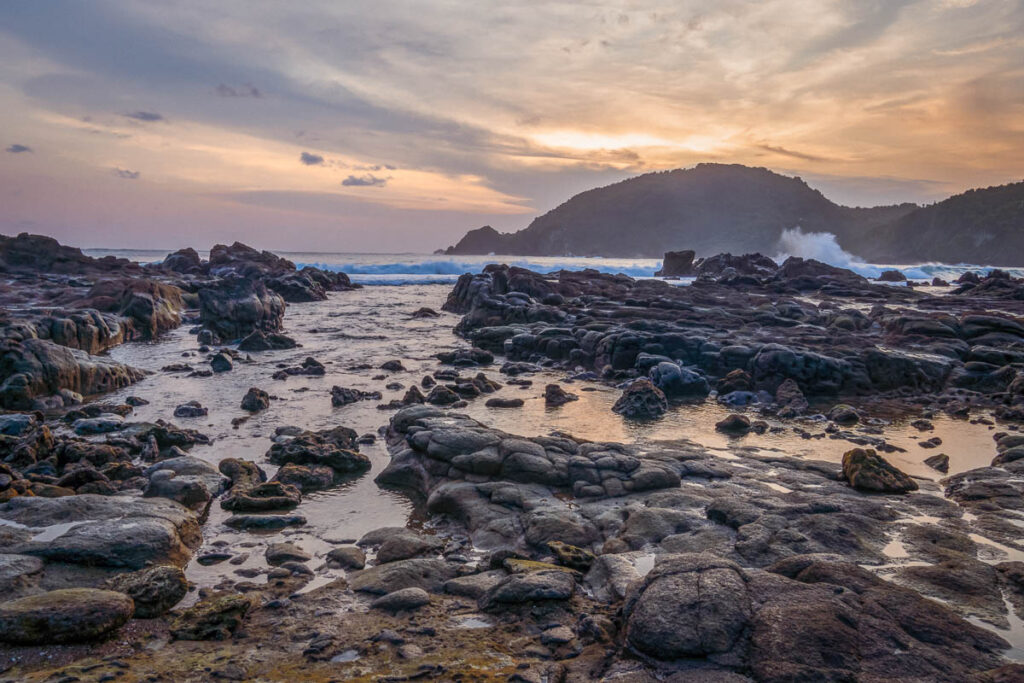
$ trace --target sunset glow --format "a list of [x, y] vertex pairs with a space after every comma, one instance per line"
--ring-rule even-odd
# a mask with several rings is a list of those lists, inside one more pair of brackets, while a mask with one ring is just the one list
[[239, 3], [7, 3], [0, 11], [0, 106], [4, 148], [29, 151], [0, 154], [2, 232], [39, 231], [101, 245], [111, 233], [111, 214], [132, 244], [167, 246], [249, 233], [273, 246], [283, 230], [303, 246], [358, 249], [442, 247], [469, 228], [489, 223], [503, 230], [518, 229], [575, 192], [644, 172], [710, 161], [745, 163], [800, 176], [838, 202], [861, 205], [938, 199], [963, 189], [1019, 180], [1024, 171], [1024, 6], [1016, 1], [857, 3], [774, 0], [767, 2], [681, 3], [669, 11], [635, 2], [586, 5], [443, 3], [427, 14], [414, 2], [375, 7], [318, 2], [292, 6]]

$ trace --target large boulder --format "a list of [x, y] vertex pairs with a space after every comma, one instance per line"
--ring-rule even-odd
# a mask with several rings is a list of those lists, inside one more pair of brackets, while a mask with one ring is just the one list
[[123, 593], [111, 591], [85, 588], [56, 590], [7, 602], [0, 604], [0, 641], [21, 645], [48, 645], [85, 642], [101, 639], [127, 622], [133, 614], [134, 606], [132, 599]]
[[132, 569], [140, 569], [152, 564], [172, 564], [183, 567], [201, 542], [201, 533], [196, 515], [180, 504], [162, 498], [142, 499], [133, 497], [82, 494], [55, 498], [20, 496], [0, 505], [0, 519], [12, 528], [13, 537], [7, 551], [35, 556], [51, 562], [60, 562], [76, 565]]
[[694, 259], [696, 255], [693, 250], [685, 250], [683, 251], [670, 251], [665, 253], [662, 268], [654, 273], [656, 277], [683, 277], [695, 275], [694, 266]]
[[280, 330], [285, 310], [285, 303], [280, 295], [268, 289], [261, 281], [240, 277], [228, 277], [209, 284], [199, 290], [200, 316], [203, 325], [222, 339], [229, 340], [246, 337], [254, 331], [275, 332]]
[[661, 660], [670, 660], [706, 656], [728, 652], [736, 645], [746, 628], [752, 611], [743, 570], [732, 562], [704, 554], [676, 556], [660, 563], [648, 574], [627, 600], [623, 611], [628, 623], [626, 639], [629, 646], [640, 653]]

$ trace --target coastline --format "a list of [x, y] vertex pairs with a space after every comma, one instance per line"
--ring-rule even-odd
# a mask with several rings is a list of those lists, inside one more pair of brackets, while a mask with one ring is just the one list
[[[115, 364], [150, 371], [142, 383], [11, 423], [4, 452], [41, 455], [13, 470], [11, 480], [73, 490], [61, 499], [179, 500], [174, 518], [155, 538], [177, 538], [176, 552], [139, 560], [182, 565], [194, 590], [166, 617], [128, 620], [105, 644], [0, 648], [14, 679], [42, 679], [56, 672], [99, 677], [124, 659], [124, 681], [154, 673], [182, 681], [197, 663], [225, 676], [410, 676], [496, 680], [648, 679], [686, 670], [780, 681], [791, 675], [925, 676], [932, 680], [979, 680], [1021, 658], [1018, 508], [1021, 491], [1014, 459], [1018, 448], [1022, 282], [996, 275], [938, 291], [874, 284], [849, 271], [807, 261], [767, 273], [735, 263], [679, 289], [661, 281], [594, 273], [544, 274], [490, 267], [445, 286], [342, 288], [317, 300], [278, 306], [269, 287], [222, 290], [222, 281], [279, 279], [303, 267], [267, 272], [268, 257], [237, 250], [228, 273], [192, 278], [159, 274], [188, 295], [171, 308], [189, 328], [124, 314], [123, 303], [107, 313], [155, 333], [133, 344], [96, 346]], [[18, 530], [33, 523], [22, 502], [0, 504], [8, 554], [45, 559], [15, 576], [18, 595], [39, 594], [56, 584], [93, 586], [130, 568], [76, 566], [76, 533]], [[859, 447], [872, 448], [911, 477], [917, 491], [865, 493], [852, 486], [843, 456]], [[679, 619], [706, 609], [720, 616], [684, 641], [658, 628], [663, 608]], [[257, 298], [257, 309], [220, 306], [217, 319], [201, 313], [203, 290], [225, 293], [217, 302]], [[264, 518], [303, 518], [297, 527], [232, 529], [229, 517]], [[223, 501], [240, 494], [276, 500], [277, 508], [223, 510]], [[868, 646], [882, 637], [912, 643], [911, 656], [897, 660]], [[248, 412], [237, 406], [249, 384], [267, 392], [267, 406]], [[210, 411], [160, 426], [189, 397]], [[253, 461], [270, 481], [255, 480], [224, 461]], [[9, 290], [44, 281], [69, 281], [36, 269]], [[240, 351], [233, 342], [254, 332], [268, 349]], [[859, 645], [828, 665], [819, 657], [851, 641]], [[951, 448], [945, 474], [922, 462]], [[206, 631], [222, 640], [192, 640], [203, 617]], [[139, 272], [126, 263], [97, 279]], [[900, 614], [880, 614], [876, 604], [902, 604]], [[703, 582], [724, 587], [718, 592], [692, 593]], [[206, 370], [218, 355], [231, 370]], [[545, 389], [555, 383], [575, 401]], [[53, 457], [53, 475], [37, 466]]]

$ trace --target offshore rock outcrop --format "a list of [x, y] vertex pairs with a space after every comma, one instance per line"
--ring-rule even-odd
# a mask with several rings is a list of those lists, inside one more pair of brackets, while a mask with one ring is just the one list
[[931, 296], [911, 289], [872, 284], [855, 273], [810, 260], [791, 258], [780, 266], [765, 257], [721, 255], [703, 260], [693, 286], [676, 287], [663, 282], [588, 271], [542, 274], [503, 265], [488, 265], [482, 273], [462, 275], [446, 302], [444, 309], [464, 315], [456, 330], [483, 350], [504, 354], [510, 360], [596, 370], [609, 380], [662, 375], [671, 368], [714, 384], [736, 370], [750, 376], [747, 390], [773, 393], [788, 380], [807, 398], [850, 395], [910, 394], [944, 400], [966, 390], [972, 400], [1013, 407], [1022, 401], [1015, 390], [1024, 339], [1024, 300], [984, 297], [987, 281], [1006, 283], [999, 291], [1024, 291], [1024, 282], [992, 275], [951, 296]]

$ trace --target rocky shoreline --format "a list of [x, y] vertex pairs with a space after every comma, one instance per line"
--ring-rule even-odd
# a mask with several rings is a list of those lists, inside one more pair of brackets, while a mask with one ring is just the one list
[[[497, 265], [460, 277], [444, 306], [465, 341], [437, 354], [433, 370], [409, 384], [404, 357], [362, 367], [366, 387], [333, 386], [321, 400], [342, 413], [329, 429], [278, 424], [262, 457], [200, 458], [212, 437], [165, 419], [132, 421], [144, 397], [109, 404], [100, 395], [139, 382], [146, 373], [102, 355], [121, 343], [152, 340], [188, 324], [196, 346], [167, 375], [219, 376], [261, 361], [260, 351], [297, 348], [303, 340], [282, 333], [287, 304], [313, 303], [355, 288], [344, 275], [306, 268], [240, 244], [213, 247], [208, 262], [186, 248], [151, 266], [90, 257], [47, 238], [0, 238], [3, 361], [0, 370], [0, 540], [0, 680], [238, 680], [799, 681], [1011, 681], [1023, 677], [1024, 525], [1024, 433], [1024, 283], [997, 271], [944, 287], [892, 287], [810, 260], [721, 255], [698, 262], [692, 286], [584, 271], [543, 274]], [[680, 434], [670, 441], [612, 442], [575, 430], [530, 436], [495, 427], [477, 407], [514, 415], [528, 398], [558, 412], [595, 388], [617, 393], [605, 419], [645, 424], [708, 402], [726, 409], [715, 428], [731, 444], [727, 458]], [[348, 537], [342, 528], [323, 552], [291, 540], [319, 493], [369, 476], [371, 444], [380, 436], [389, 460], [373, 481], [416, 500], [418, 523]], [[885, 458], [901, 450], [885, 419], [895, 405], [912, 416], [924, 449], [943, 445], [931, 423], [946, 415], [992, 434], [984, 466], [940, 472], [951, 461], [934, 452], [935, 477], [908, 476]], [[842, 461], [746, 448], [743, 441], [765, 432], [845, 443]], [[314, 358], [267, 369], [268, 383], [298, 377], [329, 378], [336, 370]], [[379, 407], [379, 435], [351, 430], [342, 412], [366, 401]], [[232, 577], [196, 591], [184, 571], [195, 564], [238, 567]], [[242, 412], [259, 416], [279, 397], [254, 386], [240, 399]], [[235, 533], [236, 542], [212, 547], [204, 538], [214, 516]], [[200, 396], [173, 411], [179, 422], [207, 414], [207, 400]], [[409, 320], [437, 320], [437, 312], [409, 311]]]

